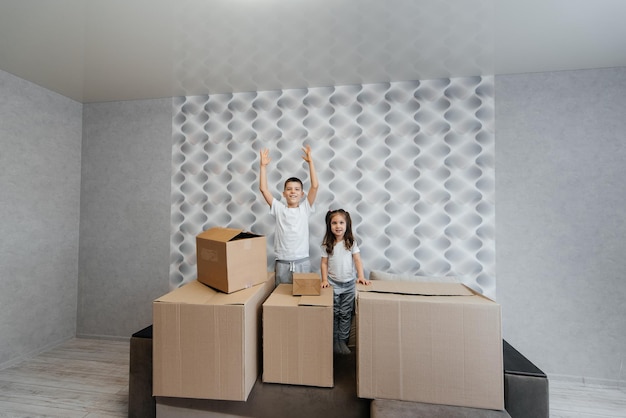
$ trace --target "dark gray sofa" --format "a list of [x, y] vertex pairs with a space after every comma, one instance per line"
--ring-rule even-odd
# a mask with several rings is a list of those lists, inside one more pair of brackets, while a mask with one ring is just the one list
[[228, 416], [285, 417], [292, 416], [295, 410], [300, 417], [346, 418], [359, 417], [387, 418], [407, 416], [496, 418], [510, 416], [514, 418], [541, 418], [549, 416], [548, 380], [545, 374], [507, 342], [503, 340], [505, 397], [505, 411], [498, 411], [397, 401], [360, 399], [356, 395], [356, 355], [336, 356], [334, 360], [335, 378], [335, 388], [327, 388], [263, 383], [259, 378], [246, 402], [159, 397], [158, 402], [152, 395], [152, 325], [132, 335], [130, 343], [129, 409], [129, 418], [153, 418], [160, 409], [159, 418], [169, 418], [182, 417], [191, 410], [194, 416]]
[[549, 418], [549, 385], [547, 375], [507, 342], [503, 340], [504, 385], [505, 399], [505, 408], [513, 418]]

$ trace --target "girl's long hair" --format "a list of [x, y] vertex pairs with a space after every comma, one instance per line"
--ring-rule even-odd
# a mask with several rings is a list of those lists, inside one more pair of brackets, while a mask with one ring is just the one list
[[344, 234], [344, 245], [347, 250], [351, 249], [355, 241], [352, 229], [352, 224], [350, 214], [346, 211], [342, 209], [338, 209], [336, 210], [328, 211], [325, 218], [326, 224], [326, 232], [322, 244], [328, 255], [332, 255], [335, 243], [335, 237], [331, 229], [331, 219], [338, 214], [344, 217], [346, 224], [346, 230]]

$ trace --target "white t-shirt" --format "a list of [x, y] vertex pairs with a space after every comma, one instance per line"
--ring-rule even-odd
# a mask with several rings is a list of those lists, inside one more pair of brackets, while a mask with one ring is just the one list
[[351, 249], [347, 251], [343, 240], [336, 243], [333, 250], [333, 254], [329, 257], [324, 246], [321, 247], [321, 257], [328, 257], [328, 277], [334, 281], [344, 283], [349, 282], [357, 278], [356, 266], [354, 265], [353, 254], [361, 252], [355, 240]]
[[306, 199], [296, 208], [289, 208], [282, 202], [274, 198], [269, 212], [276, 218], [276, 225], [274, 241], [274, 251], [277, 260], [296, 260], [309, 257], [309, 217], [315, 210]]

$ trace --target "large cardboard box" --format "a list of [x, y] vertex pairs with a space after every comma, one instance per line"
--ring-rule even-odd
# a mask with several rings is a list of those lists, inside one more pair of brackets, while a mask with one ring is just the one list
[[293, 295], [300, 296], [319, 296], [321, 293], [321, 276], [317, 273], [301, 273], [293, 272]]
[[503, 362], [501, 328], [501, 310], [498, 304], [459, 283], [423, 283], [392, 281], [372, 281], [370, 286], [358, 285], [357, 310], [357, 395], [363, 398], [391, 399], [501, 410], [504, 406]]
[[261, 306], [274, 287], [274, 274], [265, 272], [266, 279], [264, 283], [230, 294], [217, 291], [197, 281], [193, 281], [153, 301], [153, 395], [158, 396], [245, 401], [249, 394], [260, 372], [261, 346]]
[[197, 235], [196, 240], [197, 277], [200, 282], [224, 292], [229, 293], [250, 287], [265, 281], [267, 272], [267, 258], [266, 237], [245, 232], [240, 229], [213, 227]]
[[323, 288], [319, 296], [293, 296], [292, 284], [280, 284], [263, 304], [263, 382], [326, 387], [333, 387], [333, 288]]

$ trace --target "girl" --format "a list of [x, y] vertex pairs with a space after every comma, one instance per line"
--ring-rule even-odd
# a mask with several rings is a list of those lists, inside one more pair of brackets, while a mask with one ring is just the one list
[[353, 235], [350, 214], [342, 209], [328, 211], [326, 215], [326, 232], [323, 240], [321, 254], [321, 271], [322, 281], [321, 286], [325, 288], [332, 285], [334, 296], [334, 351], [343, 354], [349, 354], [350, 350], [347, 345], [350, 331], [356, 291], [356, 283], [370, 285], [369, 281], [365, 279], [359, 249]]

